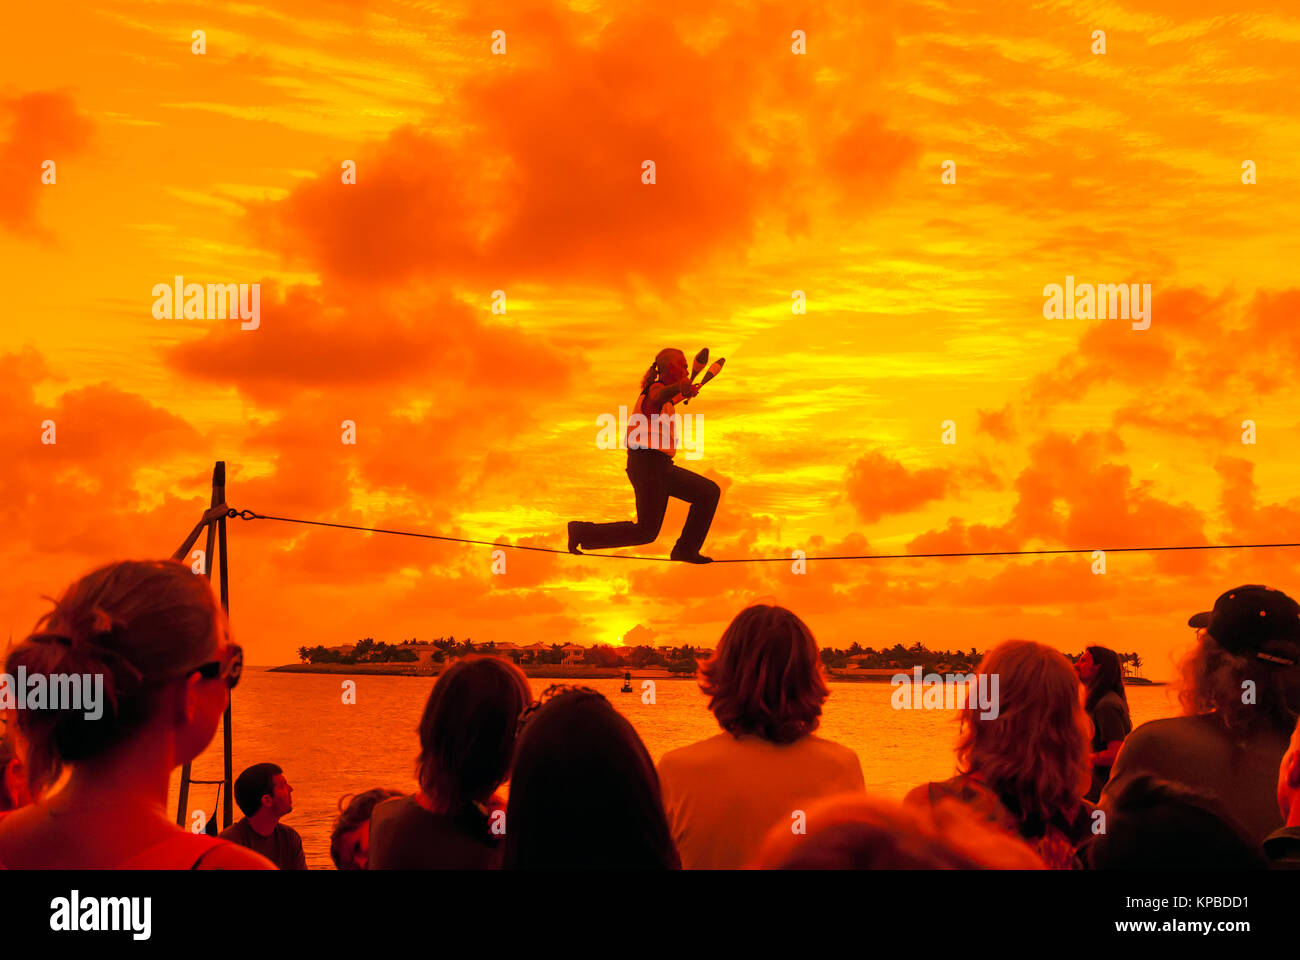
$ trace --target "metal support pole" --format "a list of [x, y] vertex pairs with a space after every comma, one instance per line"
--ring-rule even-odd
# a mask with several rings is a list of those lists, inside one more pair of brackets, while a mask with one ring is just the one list
[[[221, 597], [223, 609], [227, 607], [228, 596], [225, 553], [225, 517], [216, 522], [208, 522], [204, 558], [204, 575], [210, 582], [214, 543], [219, 527], [220, 532], [221, 560]], [[191, 777], [191, 765], [188, 761], [183, 765], [178, 794], [177, 825], [184, 827], [186, 818]], [[230, 750], [230, 710], [228, 705], [224, 722], [225, 782], [227, 790], [225, 809], [227, 827], [230, 820], [230, 796], [229, 792], [231, 763]], [[225, 461], [218, 461], [214, 466], [210, 507], [214, 508], [225, 503]], [[192, 538], [178, 553], [183, 554], [193, 542]]]

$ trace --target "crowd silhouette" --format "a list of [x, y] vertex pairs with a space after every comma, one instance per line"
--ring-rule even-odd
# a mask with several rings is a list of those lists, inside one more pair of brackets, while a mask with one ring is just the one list
[[[998, 711], [962, 708], [953, 778], [916, 786], [900, 804], [867, 794], [855, 751], [816, 734], [829, 692], [819, 648], [806, 623], [784, 607], [757, 604], [739, 612], [699, 672], [719, 734], [665, 754], [656, 766], [635, 728], [598, 692], [579, 686], [553, 685], [536, 698], [519, 667], [496, 656], [468, 655], [443, 670], [432, 687], [412, 746], [418, 790], [411, 796], [369, 785], [342, 799], [329, 850], [338, 869], [1013, 869], [1280, 868], [1300, 866], [1300, 606], [1281, 591], [1249, 584], [1223, 593], [1211, 610], [1188, 621], [1198, 629], [1181, 677], [1182, 716], [1131, 727], [1116, 653], [1091, 646], [1075, 665], [1047, 644], [1011, 638], [986, 652], [974, 673], [998, 678]], [[301, 838], [278, 821], [291, 807], [291, 788], [275, 764], [261, 763], [241, 773], [236, 794], [245, 818], [218, 837], [182, 829], [165, 812], [169, 776], [207, 748], [241, 674], [243, 652], [227, 639], [225, 619], [206, 582], [175, 561], [124, 561], [99, 568], [70, 585], [32, 633], [8, 651], [5, 673], [103, 675], [106, 707], [97, 719], [55, 703], [7, 712], [0, 765], [0, 866], [11, 869], [69, 868], [264, 869], [303, 867]]]

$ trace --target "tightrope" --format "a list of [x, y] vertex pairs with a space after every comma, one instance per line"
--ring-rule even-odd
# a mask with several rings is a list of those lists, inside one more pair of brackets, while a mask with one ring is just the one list
[[[789, 562], [796, 559], [823, 561], [993, 557], [1010, 556], [1033, 556], [1110, 553], [1288, 548], [1300, 546], [1300, 542], [1280, 543], [1206, 544], [1172, 546], [1166, 545], [1025, 550], [916, 553], [894, 554], [761, 557], [714, 559], [713, 563], [744, 563]], [[239, 511], [230, 508], [226, 516], [248, 520], [265, 520], [453, 542], [564, 555], [571, 555], [568, 550], [446, 536], [413, 531], [395, 530], [259, 514], [247, 509]], [[677, 562], [668, 557], [583, 552], [577, 556], [606, 559]]]

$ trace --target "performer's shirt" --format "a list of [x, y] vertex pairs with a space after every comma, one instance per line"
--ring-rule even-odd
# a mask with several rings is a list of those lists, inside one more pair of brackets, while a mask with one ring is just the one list
[[680, 425], [680, 416], [675, 413], [675, 406], [672, 400], [664, 401], [657, 411], [651, 408], [648, 390], [638, 396], [629, 419], [626, 441], [627, 449], [654, 449], [673, 457], [678, 447], [678, 429]]

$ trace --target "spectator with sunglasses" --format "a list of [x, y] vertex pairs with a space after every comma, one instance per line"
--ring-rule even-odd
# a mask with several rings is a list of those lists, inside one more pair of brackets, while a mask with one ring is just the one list
[[166, 813], [167, 786], [174, 770], [198, 756], [212, 739], [242, 670], [242, 650], [227, 640], [225, 618], [206, 581], [176, 561], [123, 561], [99, 568], [72, 584], [27, 638], [14, 647], [6, 659], [5, 672], [15, 676], [22, 667], [27, 676], [102, 675], [104, 711], [96, 718], [62, 704], [14, 711], [26, 752], [26, 774], [35, 802], [0, 819], [0, 865], [10, 868], [113, 869], [273, 869], [269, 860], [234, 844], [177, 827]]

